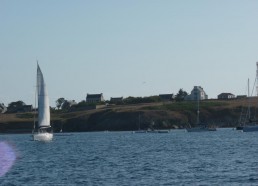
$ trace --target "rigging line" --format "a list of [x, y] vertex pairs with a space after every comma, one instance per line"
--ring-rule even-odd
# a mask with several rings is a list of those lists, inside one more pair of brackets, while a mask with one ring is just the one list
[[[34, 118], [33, 119], [34, 119], [34, 124], [33, 124], [33, 132], [34, 132], [36, 126], [36, 97], [37, 97], [37, 91], [35, 90], [35, 100], [34, 100], [35, 102], [34, 102]], [[35, 88], [36, 89], [36, 88]]]
[[[252, 96], [254, 92], [256, 87], [255, 85], [256, 85], [257, 78], [255, 78], [254, 85], [253, 84], [252, 94], [251, 94]], [[256, 119], [256, 109], [255, 107], [254, 114], [254, 119]]]
[[256, 80], [258, 78], [255, 78], [254, 85], [253, 84], [252, 94], [251, 94], [252, 96], [255, 88], [256, 82]]

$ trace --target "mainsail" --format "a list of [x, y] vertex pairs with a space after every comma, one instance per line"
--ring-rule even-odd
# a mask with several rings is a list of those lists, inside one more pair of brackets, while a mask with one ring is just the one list
[[50, 127], [50, 113], [49, 100], [47, 92], [45, 83], [44, 82], [44, 78], [40, 68], [38, 64], [37, 66], [37, 85], [38, 103], [38, 128], [45, 128]]

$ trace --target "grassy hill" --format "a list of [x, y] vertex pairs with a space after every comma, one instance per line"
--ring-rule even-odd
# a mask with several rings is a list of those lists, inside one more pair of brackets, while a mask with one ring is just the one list
[[[137, 130], [138, 128], [145, 129], [152, 127], [158, 129], [165, 129], [184, 128], [190, 125], [194, 126], [196, 122], [197, 105], [196, 102], [186, 101], [182, 102], [164, 102], [143, 104], [127, 105], [122, 105], [118, 106], [114, 105], [109, 106], [100, 109], [79, 111], [70, 112], [54, 111], [51, 114], [51, 123], [56, 133], [62, 128], [64, 132], [102, 131], [107, 130], [117, 131], [124, 130]], [[216, 127], [233, 127], [237, 125], [241, 114], [242, 109], [246, 111], [250, 101], [252, 117], [254, 115], [258, 101], [258, 97], [253, 97], [249, 100], [245, 99], [238, 99], [225, 101], [217, 100], [206, 100], [200, 102], [200, 120]], [[31, 132], [33, 127], [34, 115], [33, 113], [19, 113], [15, 114], [0, 114], [0, 133], [21, 132]]]

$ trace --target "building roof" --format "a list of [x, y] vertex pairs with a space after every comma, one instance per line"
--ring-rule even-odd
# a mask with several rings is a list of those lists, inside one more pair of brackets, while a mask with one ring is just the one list
[[159, 97], [163, 99], [172, 99], [174, 97], [173, 94], [159, 94]]
[[159, 96], [173, 96], [173, 94], [159, 94]]
[[123, 101], [123, 97], [111, 97], [110, 100], [110, 102], [122, 102]]
[[87, 94], [87, 99], [95, 99], [99, 98], [99, 99], [103, 96], [102, 92], [101, 94]]
[[124, 98], [122, 97], [111, 97], [111, 100], [122, 100]]
[[226, 96], [230, 95], [234, 96], [234, 94], [230, 93], [222, 93], [217, 96]]
[[201, 91], [205, 91], [204, 90], [201, 86], [194, 86], [193, 90], [199, 89], [197, 90]]

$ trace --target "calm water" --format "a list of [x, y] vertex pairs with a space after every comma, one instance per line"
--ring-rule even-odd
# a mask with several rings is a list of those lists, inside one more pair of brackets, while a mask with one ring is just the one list
[[81, 133], [73, 133], [69, 136], [55, 136], [54, 141], [46, 143], [31, 141], [30, 134], [16, 135], [0, 135], [0, 142], [4, 142], [10, 144], [15, 150], [17, 158], [12, 168], [4, 176], [0, 177], [0, 185], [114, 185], [197, 185], [258, 185], [258, 133], [245, 133], [228, 129], [220, 129], [216, 132], [192, 133], [176, 130], [166, 134], [133, 134], [129, 132], [111, 132]]

